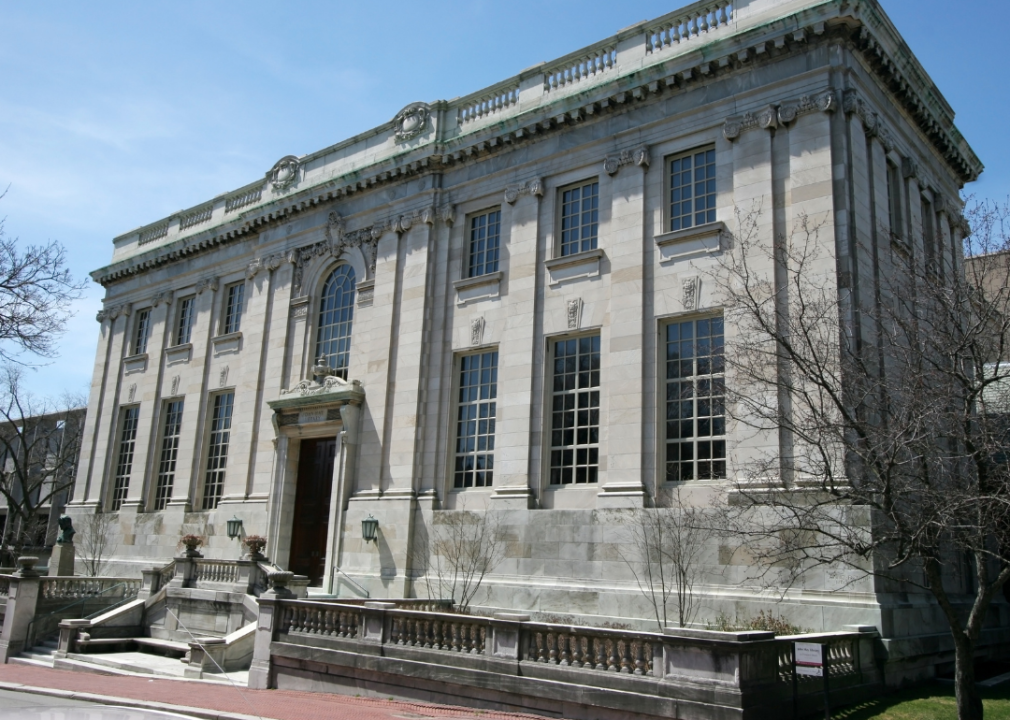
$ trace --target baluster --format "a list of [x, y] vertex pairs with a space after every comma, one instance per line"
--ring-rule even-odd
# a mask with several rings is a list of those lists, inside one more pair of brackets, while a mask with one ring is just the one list
[[450, 624], [451, 640], [451, 646], [450, 650], [453, 652], [459, 652], [460, 647], [459, 626], [458, 622], [453, 622]]
[[572, 635], [572, 644], [571, 665], [574, 667], [582, 667], [584, 654], [582, 648], [584, 637], [580, 635]]
[[348, 614], [350, 623], [349, 633], [350, 637], [355, 638], [358, 634], [358, 629], [360, 618], [360, 612], [352, 612]]
[[481, 625], [478, 630], [478, 646], [476, 650], [477, 654], [485, 654], [486, 649], [487, 631], [487, 626]]
[[557, 664], [558, 660], [557, 651], [557, 635], [552, 632], [548, 632], [547, 637], [548, 651], [549, 649], [548, 662], [550, 664]]
[[568, 649], [570, 640], [570, 636], [565, 634], [559, 633], [558, 637], [559, 659], [559, 665], [564, 666], [570, 666]]
[[538, 631], [535, 636], [536, 644], [536, 654], [537, 652], [536, 661], [539, 662], [546, 663], [546, 647], [544, 634]]
[[433, 621], [433, 648], [439, 650], [444, 649], [442, 643], [443, 636], [442, 635], [442, 629], [443, 623], [440, 619]]
[[653, 651], [651, 642], [644, 642], [645, 666], [645, 675], [653, 675]]
[[638, 675], [645, 675], [645, 664], [643, 656], [643, 643], [639, 640], [637, 640], [632, 643], [633, 652], [634, 668], [633, 674]]
[[626, 640], [623, 639], [619, 641], [619, 652], [621, 664], [620, 672], [626, 674], [632, 673], [630, 659], [630, 643]]
[[617, 641], [613, 639], [608, 639], [607, 644], [609, 652], [607, 670], [613, 672], [618, 672]]

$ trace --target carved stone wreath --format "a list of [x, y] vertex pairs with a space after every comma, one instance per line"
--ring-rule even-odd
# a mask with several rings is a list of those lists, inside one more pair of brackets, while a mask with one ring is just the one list
[[406, 142], [424, 133], [427, 129], [430, 116], [430, 106], [422, 102], [415, 102], [405, 107], [394, 117], [395, 137], [398, 142]]
[[276, 190], [284, 190], [293, 184], [298, 178], [298, 173], [300, 164], [297, 157], [290, 155], [279, 160], [267, 174], [272, 186]]

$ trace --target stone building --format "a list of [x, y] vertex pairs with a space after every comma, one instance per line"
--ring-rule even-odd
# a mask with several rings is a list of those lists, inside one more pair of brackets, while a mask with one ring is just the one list
[[[669, 502], [670, 488], [681, 488], [682, 501], [702, 505], [777, 437], [732, 432], [722, 415], [722, 347], [734, 341], [711, 279], [737, 231], [738, 211], [753, 212], [768, 243], [803, 217], [822, 223], [828, 273], [857, 308], [872, 297], [877, 261], [860, 250], [878, 237], [889, 253], [960, 263], [960, 191], [983, 167], [953, 124], [954, 113], [875, 0], [710, 0], [670, 13], [456, 100], [409, 103], [391, 122], [309, 155], [280, 158], [262, 179], [115, 238], [112, 263], [92, 274], [106, 289], [81, 465], [71, 513], [115, 512], [121, 533], [116, 565], [122, 574], [170, 559], [182, 533], [205, 534], [208, 557], [236, 557], [239, 550], [223, 531], [230, 517], [269, 539], [269, 557], [337, 595], [424, 596], [430, 568], [418, 553], [441, 516], [454, 510], [499, 511], [508, 532], [507, 556], [486, 581], [486, 605], [598, 621], [638, 622], [651, 616], [621, 556], [622, 526], [632, 509]], [[824, 573], [789, 591], [780, 610], [798, 625], [814, 629], [873, 624], [887, 637], [922, 635], [928, 599], [899, 601], [866, 579], [854, 582]], [[771, 601], [713, 541], [697, 591], [706, 613], [752, 613]], [[376, 541], [362, 539], [362, 519], [378, 520]]]

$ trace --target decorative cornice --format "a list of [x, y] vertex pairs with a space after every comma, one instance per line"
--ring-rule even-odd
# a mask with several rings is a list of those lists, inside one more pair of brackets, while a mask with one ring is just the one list
[[[430, 143], [364, 168], [351, 170], [261, 204], [264, 181], [228, 193], [223, 224], [154, 248], [95, 271], [91, 276], [104, 286], [233, 241], [294, 214], [358, 193], [416, 176], [440, 172], [440, 166], [473, 161], [504, 150], [515, 149], [540, 140], [545, 134], [562, 131], [572, 124], [591, 121], [607, 113], [624, 112], [635, 104], [686, 91], [719, 75], [749, 71], [755, 60], [787, 54], [816, 43], [850, 41], [853, 51], [861, 56], [896, 103], [903, 107], [961, 183], [975, 180], [983, 166], [953, 124], [953, 115], [912, 56], [898, 55], [901, 39], [887, 21], [877, 17], [874, 4], [838, 2], [790, 14], [787, 21], [731, 33], [710, 49], [727, 48], [725, 56], [691, 54], [667, 56], [664, 49], [646, 56], [651, 61], [631, 74], [606, 72], [601, 83], [591, 83], [579, 97], [563, 93], [527, 112], [516, 102], [503, 107], [508, 113], [495, 112], [496, 122], [468, 124], [466, 132], [432, 138]], [[302, 159], [302, 163], [322, 157], [333, 149], [328, 147]], [[141, 230], [159, 228], [163, 221], [157, 221]], [[452, 110], [455, 106], [452, 101], [438, 104]], [[455, 131], [455, 126], [446, 121], [445, 127]], [[473, 95], [483, 99], [485, 90]], [[625, 33], [643, 32], [631, 28]]]
[[643, 145], [633, 150], [625, 150], [617, 155], [609, 155], [605, 156], [603, 164], [605, 172], [611, 176], [615, 175], [622, 166], [634, 164], [645, 169], [649, 167], [651, 161], [649, 149], [648, 145]]
[[797, 99], [783, 101], [777, 105], [771, 104], [759, 110], [727, 118], [724, 123], [723, 134], [728, 141], [734, 141], [745, 131], [758, 128], [767, 129], [774, 129], [780, 126], [787, 126], [796, 120], [799, 116], [816, 112], [832, 113], [837, 107], [837, 94], [832, 87], [820, 92], [801, 96]]
[[520, 196], [529, 195], [539, 197], [543, 197], [544, 188], [543, 181], [539, 178], [535, 178], [522, 184], [512, 184], [507, 186], [504, 195], [505, 201], [509, 204], [514, 204]]

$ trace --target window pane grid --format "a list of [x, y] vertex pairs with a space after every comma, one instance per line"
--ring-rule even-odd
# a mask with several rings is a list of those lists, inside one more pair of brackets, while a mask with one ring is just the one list
[[178, 322], [176, 330], [176, 345], [182, 345], [190, 342], [193, 316], [194, 298], [186, 298], [180, 301], [178, 313]]
[[202, 506], [204, 510], [216, 508], [222, 495], [230, 436], [230, 431], [234, 399], [234, 393], [225, 393], [215, 397], [210, 436], [208, 447], [208, 457]]
[[715, 149], [704, 149], [673, 158], [670, 162], [670, 230], [674, 231], [714, 222], [716, 218]]
[[464, 356], [461, 361], [454, 475], [454, 488], [490, 487], [493, 481], [498, 351], [492, 351], [476, 355]]
[[126, 497], [128, 492], [134, 454], [139, 414], [139, 406], [124, 409], [122, 416], [119, 451], [114, 479], [111, 506], [112, 511], [118, 511]]
[[340, 378], [347, 379], [355, 294], [355, 277], [353, 269], [348, 265], [343, 265], [334, 270], [325, 283], [321, 300], [316, 352], [316, 359], [321, 361], [335, 372]]
[[155, 498], [155, 510], [161, 510], [166, 507], [173, 490], [180, 435], [183, 406], [183, 400], [168, 402], [165, 407], [165, 419]]
[[239, 283], [228, 287], [224, 329], [223, 334], [227, 334], [240, 331], [241, 317], [243, 309], [244, 293], [245, 283]]
[[470, 239], [468, 277], [476, 277], [498, 271], [499, 263], [500, 223], [501, 210], [496, 210], [472, 218], [470, 226]]
[[550, 484], [555, 485], [589, 483], [597, 483], [599, 462], [600, 350], [599, 335], [554, 342], [550, 466]]
[[561, 233], [561, 257], [595, 249], [597, 244], [599, 215], [598, 210], [599, 205], [598, 182], [594, 181], [562, 192]]
[[666, 475], [668, 481], [726, 478], [724, 342], [722, 317], [672, 323], [666, 327]]
[[142, 310], [137, 315], [134, 340], [134, 354], [142, 354], [147, 352], [147, 346], [150, 328], [150, 310]]

